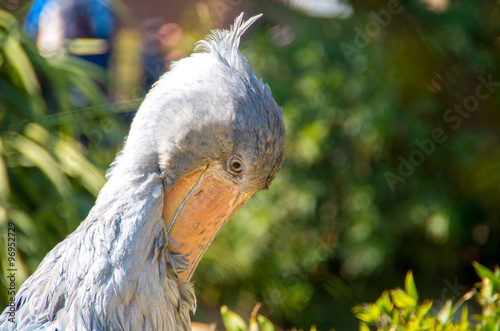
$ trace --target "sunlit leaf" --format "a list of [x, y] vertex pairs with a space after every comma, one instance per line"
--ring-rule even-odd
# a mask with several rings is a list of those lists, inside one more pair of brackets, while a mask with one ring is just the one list
[[393, 304], [392, 302], [388, 291], [384, 291], [375, 303], [380, 309], [386, 313], [390, 314], [393, 308]]
[[0, 10], [0, 27], [4, 28], [7, 31], [13, 34], [14, 34], [17, 38], [19, 33], [18, 24], [18, 20], [11, 14], [6, 11], [2, 10]]
[[462, 309], [462, 312], [460, 320], [460, 326], [459, 330], [462, 331], [468, 330], [469, 325], [468, 306], [466, 305], [464, 305]]
[[44, 172], [54, 185], [56, 189], [62, 196], [66, 196], [69, 192], [70, 188], [70, 183], [61, 171], [59, 166], [55, 159], [51, 156], [49, 152], [41, 146], [33, 141], [21, 135], [16, 134], [13, 143], [17, 151], [43, 172]]
[[380, 317], [381, 312], [378, 306], [374, 304], [367, 304], [369, 305], [358, 306], [352, 307], [352, 311], [356, 317], [360, 320], [369, 324], [372, 324], [376, 322]]
[[447, 300], [443, 307], [440, 310], [436, 315], [441, 324], [443, 324], [443, 325], [447, 323], [451, 316], [452, 301], [451, 300]]
[[260, 331], [275, 331], [276, 329], [272, 322], [264, 316], [262, 315], [258, 315], [257, 318], [260, 329]]
[[222, 320], [227, 331], [247, 331], [248, 327], [245, 321], [238, 315], [234, 312], [230, 310], [227, 306], [222, 306], [221, 309], [221, 314]]
[[495, 276], [493, 272], [489, 269], [485, 267], [478, 263], [478, 262], [475, 261], [472, 263], [478, 275], [482, 278], [496, 279], [495, 278]]
[[415, 299], [407, 294], [403, 291], [399, 289], [395, 289], [397, 290], [390, 290], [390, 294], [392, 298], [394, 303], [398, 308], [405, 309], [410, 309], [415, 308], [417, 303]]
[[408, 271], [405, 280], [405, 289], [406, 293], [416, 301], [418, 301], [418, 296], [415, 284], [413, 277], [412, 270]]
[[359, 325], [359, 331], [370, 331], [370, 329], [366, 324], [361, 322]]
[[69, 175], [80, 179], [83, 185], [96, 197], [105, 182], [104, 174], [85, 158], [78, 149], [75, 143], [70, 139], [66, 137], [61, 137], [54, 147], [54, 152], [58, 159], [64, 171]]
[[14, 82], [15, 82], [26, 91], [31, 101], [35, 117], [36, 116], [40, 116], [44, 114], [44, 102], [41, 96], [41, 89], [35, 71], [31, 62], [17, 39], [11, 36], [7, 36], [3, 46], [3, 53], [4, 61], [8, 62], [11, 67], [11, 72], [10, 74]]
[[417, 309], [417, 314], [416, 312], [417, 318], [421, 319], [428, 313], [431, 308], [433, 304], [434, 303], [430, 300], [425, 300]]
[[500, 290], [500, 277], [495, 274], [494, 272], [478, 263], [479, 262], [473, 261], [473, 265], [478, 275], [483, 279], [488, 279], [491, 283], [494, 289], [499, 290]]

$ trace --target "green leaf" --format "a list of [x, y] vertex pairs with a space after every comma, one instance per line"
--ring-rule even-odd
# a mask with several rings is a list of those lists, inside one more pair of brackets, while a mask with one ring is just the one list
[[3, 46], [3, 51], [4, 61], [10, 64], [10, 76], [13, 82], [27, 93], [30, 99], [33, 112], [34, 112], [33, 116], [40, 116], [44, 114], [45, 104], [41, 94], [41, 90], [37, 76], [32, 64], [17, 38], [10, 33], [7, 37]]
[[495, 279], [496, 278], [494, 273], [489, 269], [485, 267], [478, 263], [478, 262], [475, 261], [472, 263], [477, 273], [481, 279], [487, 278], [491, 280]]
[[451, 300], [447, 300], [445, 304], [437, 314], [436, 316], [442, 325], [446, 324], [450, 318], [451, 316], [452, 301]]
[[62, 196], [68, 196], [70, 189], [70, 184], [68, 180], [60, 170], [59, 164], [54, 159], [47, 150], [35, 142], [21, 135], [16, 134], [13, 143], [16, 149], [27, 159], [40, 169], [51, 181]]
[[18, 22], [16, 18], [13, 15], [6, 11], [2, 10], [0, 10], [0, 27], [3, 28], [10, 33], [16, 36], [19, 34]]
[[399, 316], [400, 318], [398, 310], [394, 309], [396, 310], [393, 310], [392, 317], [392, 321], [393, 325], [398, 326], [400, 321]]
[[352, 311], [356, 317], [360, 320], [369, 324], [373, 324], [380, 318], [381, 314], [380, 308], [375, 304], [366, 304], [362, 306], [356, 306], [352, 308]]
[[430, 300], [425, 300], [417, 309], [417, 314], [416, 312], [417, 318], [421, 319], [428, 313], [431, 308], [433, 304], [434, 303]]
[[80, 152], [72, 139], [62, 136], [54, 147], [54, 152], [61, 165], [64, 172], [73, 177], [78, 178], [89, 192], [96, 196], [97, 196], [100, 190], [106, 181], [103, 173], [98, 169]]
[[409, 272], [408, 270], [405, 280], [405, 289], [406, 293], [410, 296], [416, 301], [418, 301], [418, 295], [415, 284], [413, 276], [411, 269]]
[[394, 303], [398, 308], [405, 309], [412, 309], [416, 307], [417, 303], [417, 302], [414, 298], [410, 296], [400, 289], [395, 289], [397, 290], [390, 290], [390, 294]]
[[494, 272], [478, 263], [478, 262], [474, 261], [473, 263], [474, 269], [475, 267], [476, 272], [483, 281], [484, 283], [484, 279], [488, 279], [491, 284], [493, 291], [499, 291], [500, 289], [500, 276], [496, 275]]
[[468, 330], [469, 323], [468, 316], [468, 306], [466, 305], [464, 305], [462, 309], [462, 312], [460, 322], [460, 326], [459, 330]]
[[379, 297], [375, 303], [380, 309], [382, 311], [388, 314], [390, 314], [394, 306], [394, 304], [392, 302], [388, 291], [383, 291], [383, 292], [380, 297]]
[[370, 329], [365, 323], [361, 322], [359, 325], [359, 331], [370, 331]]
[[258, 315], [257, 318], [260, 329], [260, 331], [275, 331], [276, 329], [272, 322], [264, 316], [262, 315]]
[[234, 312], [229, 309], [227, 309], [229, 308], [225, 305], [221, 307], [221, 315], [223, 323], [227, 331], [248, 331], [248, 327], [244, 320], [238, 315]]

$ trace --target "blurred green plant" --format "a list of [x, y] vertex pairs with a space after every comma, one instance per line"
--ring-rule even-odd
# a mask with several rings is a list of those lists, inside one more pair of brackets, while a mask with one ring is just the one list
[[[500, 270], [497, 266], [493, 272], [475, 261], [474, 267], [482, 282], [478, 283], [457, 302], [453, 304], [452, 300], [447, 300], [437, 313], [432, 312], [433, 300], [425, 300], [420, 304], [412, 272], [407, 272], [404, 289], [398, 288], [383, 292], [381, 296], [373, 303], [365, 304], [353, 307], [352, 312], [360, 320], [359, 331], [369, 331], [371, 326], [380, 331], [387, 330], [415, 331], [420, 330], [452, 331], [481, 330], [500, 330]], [[481, 314], [469, 315], [468, 307], [463, 303], [475, 297], [481, 308]], [[455, 317], [461, 310], [460, 317]]]
[[[227, 331], [274, 331], [279, 330], [269, 319], [262, 315], [257, 313], [261, 305], [259, 302], [252, 311], [250, 319], [247, 325], [244, 319], [226, 306], [221, 306], [221, 315], [224, 326]], [[313, 325], [310, 329], [310, 331], [316, 331], [316, 327]]]
[[221, 306], [221, 315], [224, 326], [226, 330], [231, 331], [272, 331], [276, 330], [276, 329], [270, 320], [260, 314], [256, 314], [261, 304], [257, 304], [254, 308], [251, 315], [249, 323], [247, 324], [242, 317], [241, 317], [226, 306]]
[[[107, 106], [107, 98], [101, 87], [106, 83], [106, 75], [96, 67], [75, 58], [67, 57], [47, 59], [39, 55], [35, 45], [24, 37], [16, 18], [8, 12], [0, 10], [0, 257], [0, 306], [5, 307], [8, 301], [5, 274], [6, 269], [16, 269], [15, 281], [17, 288], [35, 270], [41, 260], [50, 249], [76, 227], [86, 215], [104, 182], [104, 170], [114, 156], [116, 147], [124, 134], [122, 122]], [[7, 244], [7, 225], [10, 221], [16, 225], [16, 252], [14, 266], [8, 265]]]
[[[470, 330], [481, 331], [500, 330], [500, 268], [497, 267], [492, 271], [474, 261], [474, 268], [482, 281], [478, 283], [457, 302], [453, 304], [452, 300], [447, 300], [443, 306], [437, 312], [433, 312], [433, 301], [427, 299], [420, 303], [412, 271], [407, 272], [404, 284], [404, 289], [398, 288], [384, 291], [380, 297], [374, 302], [356, 306], [352, 308], [352, 312], [360, 322], [359, 331], [368, 331], [374, 328], [378, 331], [465, 331]], [[225, 306], [221, 306], [221, 315], [225, 329], [229, 331], [274, 331], [278, 329], [268, 318], [256, 313], [262, 304], [254, 306], [248, 325], [241, 316], [230, 310]], [[476, 299], [481, 309], [481, 314], [469, 315], [468, 306], [464, 303], [472, 298]], [[316, 330], [316, 326], [312, 326], [310, 330]], [[454, 316], [460, 312], [460, 317]]]

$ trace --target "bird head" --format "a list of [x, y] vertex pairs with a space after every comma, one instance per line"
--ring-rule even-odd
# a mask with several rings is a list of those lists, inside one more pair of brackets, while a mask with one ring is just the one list
[[200, 41], [194, 54], [173, 64], [169, 72], [162, 76], [145, 98], [133, 122], [129, 136], [122, 152], [111, 172], [126, 171], [132, 176], [142, 176], [148, 173], [158, 173], [163, 180], [163, 208], [162, 217], [168, 233], [172, 240], [168, 247], [170, 251], [180, 253], [186, 257], [188, 265], [187, 270], [179, 272], [179, 278], [189, 280], [204, 252], [217, 234], [227, 222], [252, 195], [260, 190], [268, 188], [282, 165], [285, 147], [285, 131], [282, 110], [275, 102], [267, 85], [257, 78], [248, 61], [238, 50], [240, 37], [260, 15], [251, 18], [245, 22], [241, 13], [230, 30], [215, 30], [208, 40]]

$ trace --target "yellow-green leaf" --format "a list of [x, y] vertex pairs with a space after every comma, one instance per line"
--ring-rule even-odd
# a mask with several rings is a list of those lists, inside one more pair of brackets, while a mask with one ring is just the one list
[[363, 306], [356, 306], [352, 308], [352, 311], [356, 317], [360, 320], [369, 324], [373, 324], [374, 323], [380, 318], [381, 312], [378, 306], [374, 304], [370, 304], [366, 305], [366, 304]]
[[433, 304], [434, 303], [430, 300], [426, 300], [418, 307], [417, 312], [417, 318], [421, 319], [428, 313], [431, 308]]
[[268, 319], [262, 315], [258, 315], [257, 318], [259, 324], [260, 330], [261, 331], [275, 331], [276, 329], [272, 322]]
[[418, 301], [418, 295], [415, 284], [413, 276], [411, 269], [409, 272], [408, 270], [405, 280], [405, 289], [406, 293], [416, 301]]
[[44, 102], [41, 94], [41, 90], [38, 79], [32, 64], [18, 40], [17, 40], [11, 36], [7, 36], [3, 49], [4, 60], [10, 64], [11, 68], [10, 74], [13, 81], [17, 83], [19, 87], [25, 90], [29, 96], [35, 116], [40, 116], [44, 114]]
[[468, 330], [469, 323], [468, 316], [468, 306], [466, 305], [464, 305], [462, 309], [461, 319], [460, 322], [460, 326], [459, 330], [461, 331], [465, 331]]
[[59, 161], [64, 172], [73, 177], [79, 178], [87, 190], [95, 196], [97, 196], [100, 190], [106, 181], [103, 173], [96, 167], [80, 152], [72, 139], [63, 136], [58, 141], [54, 147], [54, 152]]
[[390, 290], [390, 294], [392, 298], [394, 303], [398, 308], [405, 309], [412, 309], [416, 307], [417, 303], [417, 301], [412, 297], [407, 294], [403, 291], [399, 289], [395, 290]]
[[394, 305], [393, 304], [389, 295], [389, 292], [384, 290], [380, 297], [376, 300], [375, 304], [381, 309], [381, 311], [385, 312], [389, 314], [392, 310]]
[[445, 325], [451, 316], [452, 301], [451, 300], [447, 300], [445, 304], [438, 313], [437, 315], [436, 315], [441, 324]]
[[361, 322], [360, 321], [359, 327], [359, 331], [370, 331], [370, 329], [365, 323]]
[[24, 136], [15, 134], [14, 147], [26, 158], [33, 164], [39, 168], [45, 174], [62, 196], [69, 194], [70, 188], [70, 183], [61, 171], [59, 165], [45, 148]]
[[223, 323], [227, 331], [248, 331], [248, 327], [244, 320], [238, 315], [234, 312], [230, 310], [227, 306], [225, 306], [225, 305], [221, 307], [221, 315]]
[[13, 15], [6, 11], [2, 10], [0, 10], [0, 27], [4, 28], [7, 31], [16, 35], [19, 33], [18, 24], [18, 23], [17, 19]]
[[485, 267], [478, 263], [478, 262], [475, 261], [472, 263], [475, 269], [477, 274], [483, 279], [484, 278], [494, 279], [495, 277], [494, 273], [489, 269]]

